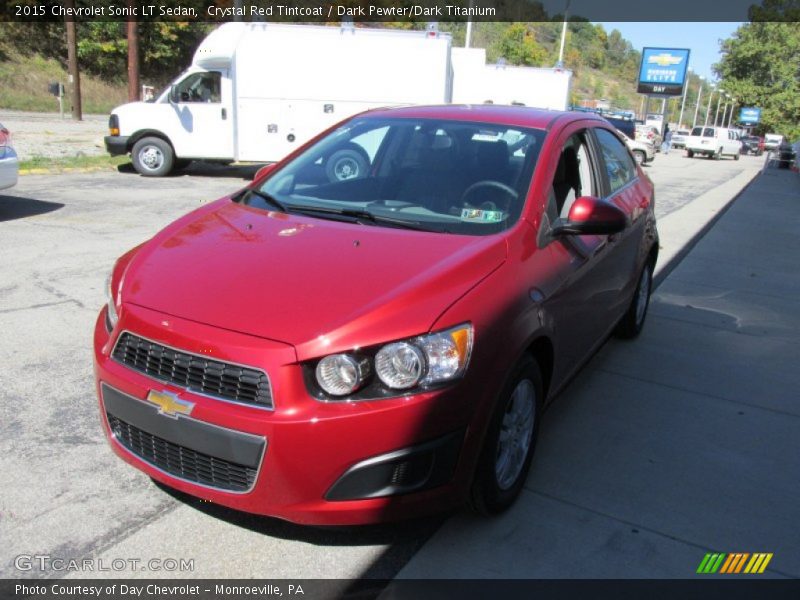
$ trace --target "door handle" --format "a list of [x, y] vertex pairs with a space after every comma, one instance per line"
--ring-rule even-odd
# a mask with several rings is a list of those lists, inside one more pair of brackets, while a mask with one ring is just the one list
[[227, 111], [225, 107], [221, 108], [221, 116], [223, 120], [226, 120], [227, 118]]

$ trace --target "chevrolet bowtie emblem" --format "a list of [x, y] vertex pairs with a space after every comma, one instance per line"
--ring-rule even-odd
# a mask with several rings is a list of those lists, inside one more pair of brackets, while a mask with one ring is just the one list
[[176, 418], [180, 415], [190, 415], [194, 407], [194, 403], [179, 399], [176, 395], [168, 392], [162, 392], [150, 390], [147, 397], [147, 401], [158, 406], [159, 413], [172, 418]]
[[675, 56], [666, 53], [662, 53], [658, 55], [652, 55], [648, 57], [648, 63], [654, 63], [659, 65], [663, 67], [680, 64], [683, 59], [681, 56]]

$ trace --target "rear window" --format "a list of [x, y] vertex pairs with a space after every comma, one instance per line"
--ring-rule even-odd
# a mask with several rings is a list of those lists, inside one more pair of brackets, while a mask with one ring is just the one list
[[715, 131], [713, 127], [705, 127], [707, 128], [699, 127], [694, 127], [691, 134], [693, 136], [711, 137], [715, 137]]

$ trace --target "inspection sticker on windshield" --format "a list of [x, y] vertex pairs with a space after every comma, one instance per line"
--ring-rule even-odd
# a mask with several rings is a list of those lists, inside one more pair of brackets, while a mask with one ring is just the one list
[[493, 223], [502, 221], [504, 214], [502, 211], [496, 211], [476, 209], [471, 209], [463, 208], [460, 219], [468, 221], [489, 222]]

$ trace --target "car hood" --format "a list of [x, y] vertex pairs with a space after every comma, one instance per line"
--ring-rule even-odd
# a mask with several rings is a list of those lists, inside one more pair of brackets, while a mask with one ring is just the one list
[[123, 301], [186, 319], [295, 345], [299, 356], [357, 346], [365, 346], [424, 333], [449, 306], [505, 261], [506, 245], [504, 236], [481, 237], [441, 234], [338, 222], [249, 208], [224, 199], [174, 222], [141, 248], [127, 266], [121, 293]]

